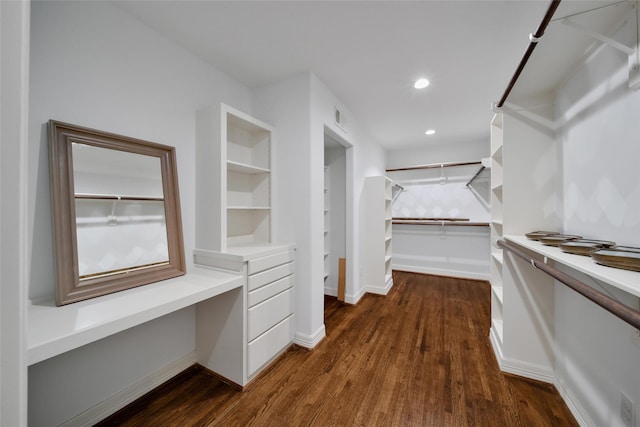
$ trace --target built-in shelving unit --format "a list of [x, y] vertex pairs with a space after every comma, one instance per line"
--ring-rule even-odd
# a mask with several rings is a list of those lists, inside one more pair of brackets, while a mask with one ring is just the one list
[[[324, 280], [326, 282], [329, 277], [330, 273], [330, 233], [329, 235], [330, 219], [329, 202], [330, 198], [329, 187], [329, 181], [330, 177], [329, 172], [329, 167], [325, 165], [324, 168], [324, 212], [323, 216], [324, 220]], [[327, 284], [325, 283], [325, 288]]]
[[223, 105], [223, 135], [226, 135], [226, 145], [227, 195], [226, 199], [227, 219], [227, 245], [232, 246], [237, 243], [258, 242], [271, 242], [271, 236], [271, 127], [245, 114]]
[[369, 290], [379, 293], [387, 293], [393, 284], [392, 275], [392, 208], [392, 180], [384, 176], [366, 177], [367, 215], [367, 285]]
[[492, 292], [491, 297], [491, 339], [495, 348], [499, 348], [498, 352], [502, 354], [503, 330], [503, 290], [502, 275], [503, 261], [502, 250], [498, 248], [495, 242], [502, 237], [502, 155], [503, 133], [502, 124], [502, 114], [496, 114], [491, 123], [491, 216], [490, 237], [491, 247], [490, 280]]
[[196, 123], [197, 225], [196, 248], [194, 252], [194, 264], [239, 274], [244, 283], [242, 289], [199, 304], [196, 311], [198, 328], [196, 332], [198, 361], [228, 382], [243, 387], [293, 342], [294, 320], [294, 292], [295, 248], [294, 244], [273, 242], [272, 226], [273, 206], [272, 201], [273, 127], [229, 106], [222, 104], [198, 111]]
[[[553, 280], [508, 254], [498, 247], [496, 242], [507, 234], [523, 234], [535, 230], [558, 229], [559, 218], [540, 207], [552, 205], [556, 199], [553, 185], [549, 185], [550, 176], [540, 173], [543, 164], [546, 171], [554, 171], [553, 137], [540, 126], [518, 112], [505, 111], [496, 113], [491, 123], [491, 151], [492, 155], [491, 180], [491, 252], [490, 271], [492, 315], [490, 338], [502, 370], [540, 380], [551, 381], [553, 374], [553, 356], [543, 350], [549, 346], [549, 331], [553, 329], [553, 312], [547, 313], [553, 305]], [[546, 315], [544, 316], [522, 316], [532, 310]], [[530, 287], [529, 283], [536, 283], [535, 287]]]
[[198, 232], [196, 244], [199, 249], [226, 251], [228, 246], [241, 245], [255, 243], [259, 244], [272, 242], [272, 178], [271, 174], [272, 160], [272, 127], [244, 113], [222, 103], [220, 106], [206, 108], [197, 112], [196, 123], [197, 224]]

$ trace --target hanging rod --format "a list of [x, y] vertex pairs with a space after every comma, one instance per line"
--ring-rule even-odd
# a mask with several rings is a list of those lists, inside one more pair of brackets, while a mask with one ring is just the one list
[[530, 42], [525, 52], [500, 101], [496, 104], [496, 108], [501, 108], [506, 101], [511, 91], [515, 85], [520, 75], [528, 61], [540, 38], [543, 36], [546, 29], [559, 5], [562, 0], [552, 0], [543, 19], [534, 33], [529, 35]]
[[567, 286], [637, 329], [640, 329], [640, 312], [629, 307], [601, 292], [596, 290], [582, 282], [571, 276], [532, 257], [528, 254], [514, 245], [503, 240], [498, 240], [497, 245], [502, 248], [510, 251], [524, 260], [528, 262], [534, 267], [539, 269]]
[[164, 201], [164, 197], [142, 196], [124, 196], [109, 194], [95, 194], [81, 193], [77, 193], [73, 195], [75, 199], [100, 200], [111, 200], [134, 201]]
[[404, 171], [410, 170], [427, 169], [447, 167], [461, 166], [472, 165], [477, 165], [481, 164], [481, 161], [475, 161], [471, 162], [457, 162], [441, 163], [437, 163], [421, 165], [413, 166], [402, 168], [386, 169], [387, 172]]

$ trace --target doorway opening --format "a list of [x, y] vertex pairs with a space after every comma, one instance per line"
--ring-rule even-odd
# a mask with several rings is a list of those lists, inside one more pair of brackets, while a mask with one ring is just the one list
[[348, 198], [348, 184], [350, 173], [351, 145], [325, 126], [324, 139], [324, 267], [324, 295], [335, 297], [344, 302], [347, 287], [349, 283], [348, 276], [351, 267], [350, 246], [351, 227], [348, 214], [350, 210], [347, 202]]

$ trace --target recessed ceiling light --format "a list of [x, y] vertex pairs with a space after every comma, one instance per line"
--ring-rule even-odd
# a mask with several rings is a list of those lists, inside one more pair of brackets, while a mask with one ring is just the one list
[[431, 129], [428, 130], [424, 133], [427, 135], [433, 135], [437, 132], [435, 130]]
[[420, 78], [414, 83], [414, 87], [417, 89], [422, 89], [427, 87], [430, 83], [428, 79], [424, 78]]

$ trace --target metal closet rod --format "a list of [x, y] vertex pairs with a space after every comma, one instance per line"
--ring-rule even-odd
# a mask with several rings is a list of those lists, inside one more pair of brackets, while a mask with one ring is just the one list
[[404, 171], [411, 170], [426, 169], [437, 168], [458, 166], [475, 165], [481, 164], [481, 161], [474, 161], [472, 162], [457, 162], [441, 163], [437, 163], [421, 165], [406, 167], [404, 168], [386, 169], [386, 172]]
[[520, 75], [528, 61], [540, 38], [543, 36], [546, 29], [559, 5], [562, 0], [552, 0], [543, 19], [535, 32], [529, 36], [530, 42], [523, 56], [502, 97], [495, 107], [501, 108], [506, 101], [511, 91], [515, 85]]
[[517, 247], [503, 240], [497, 240], [498, 246], [513, 253], [567, 286], [637, 329], [640, 329], [640, 312], [625, 305], [605, 294], [596, 290], [571, 276], [532, 257], [528, 254]]

